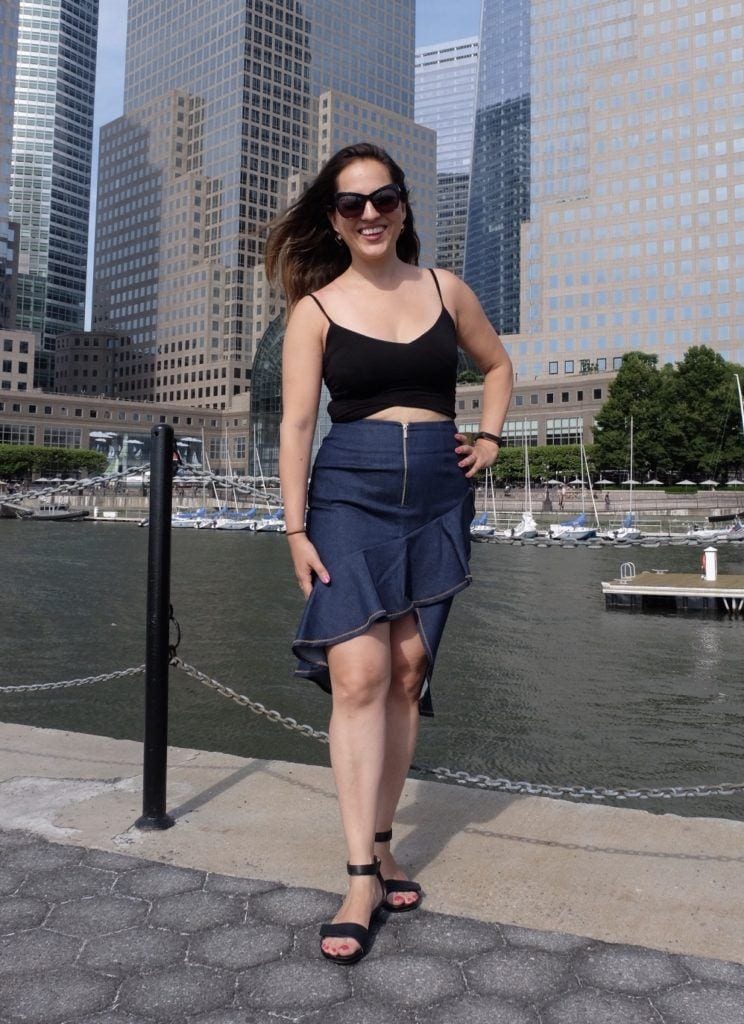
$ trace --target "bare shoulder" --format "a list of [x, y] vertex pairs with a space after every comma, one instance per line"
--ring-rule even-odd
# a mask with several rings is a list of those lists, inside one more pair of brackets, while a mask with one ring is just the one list
[[479, 309], [480, 305], [477, 298], [472, 290], [460, 277], [448, 270], [437, 267], [434, 272], [446, 305], [456, 316], [463, 313], [467, 314]]
[[316, 340], [322, 345], [324, 335], [328, 320], [317, 303], [310, 295], [306, 295], [297, 302], [288, 318], [285, 333], [285, 341], [291, 344], [296, 339], [303, 338], [306, 342], [308, 338]]

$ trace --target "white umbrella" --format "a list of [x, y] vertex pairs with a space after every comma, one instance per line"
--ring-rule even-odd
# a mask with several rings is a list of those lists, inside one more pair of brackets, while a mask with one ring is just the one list
[[629, 479], [623, 483], [626, 483], [624, 484], [637, 486], [640, 482], [634, 479]]
[[561, 485], [562, 481], [555, 479], [549, 479], [547, 483], [552, 486], [557, 485]]
[[718, 482], [712, 479], [708, 479], [701, 482], [701, 485], [703, 486], [718, 487]]
[[601, 476], [595, 483], [601, 486], [610, 485], [614, 484], [614, 481], [608, 479]]
[[696, 486], [695, 482], [688, 479], [682, 479], [684, 480], [677, 481], [677, 485], [682, 486]]
[[645, 482], [647, 485], [656, 486], [663, 486], [663, 482], [657, 479], [656, 477]]
[[739, 486], [744, 486], [744, 481], [734, 478], [726, 481], [726, 485]]
[[576, 485], [583, 485], [584, 481], [578, 478], [575, 478], [569, 482], [571, 486]]

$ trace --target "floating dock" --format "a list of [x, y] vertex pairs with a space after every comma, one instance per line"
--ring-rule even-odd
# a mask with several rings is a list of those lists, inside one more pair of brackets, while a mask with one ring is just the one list
[[662, 571], [645, 571], [635, 575], [631, 575], [601, 584], [607, 608], [657, 609], [662, 610], [675, 609], [682, 612], [713, 611], [724, 611], [737, 617], [744, 614], [744, 575], [725, 574], [712, 581], [706, 580], [698, 574], [675, 573]]

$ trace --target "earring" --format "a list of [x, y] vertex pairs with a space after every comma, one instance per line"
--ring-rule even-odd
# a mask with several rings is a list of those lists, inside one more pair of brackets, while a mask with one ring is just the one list
[[341, 236], [339, 233], [335, 233], [334, 239], [339, 246], [341, 246], [344, 244]]

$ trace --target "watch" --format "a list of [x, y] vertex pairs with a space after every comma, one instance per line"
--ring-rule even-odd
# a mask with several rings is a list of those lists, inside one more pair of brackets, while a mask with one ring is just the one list
[[475, 434], [474, 441], [482, 438], [490, 441], [501, 447], [504, 443], [503, 437], [485, 431], [481, 431]]

